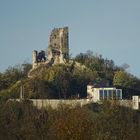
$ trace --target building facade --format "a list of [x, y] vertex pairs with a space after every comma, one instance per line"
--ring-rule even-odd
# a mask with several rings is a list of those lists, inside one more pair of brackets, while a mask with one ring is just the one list
[[87, 98], [92, 100], [96, 102], [98, 101], [107, 100], [122, 100], [122, 89], [118, 89], [115, 87], [96, 87], [92, 85], [87, 85]]

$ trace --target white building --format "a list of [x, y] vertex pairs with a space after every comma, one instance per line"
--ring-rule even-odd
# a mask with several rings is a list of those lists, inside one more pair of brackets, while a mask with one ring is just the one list
[[92, 100], [96, 102], [98, 101], [105, 100], [114, 100], [112, 99], [121, 100], [122, 98], [122, 89], [117, 89], [114, 87], [97, 87], [93, 85], [87, 85], [87, 98]]
[[132, 107], [134, 110], [138, 110], [140, 106], [140, 96], [132, 96]]

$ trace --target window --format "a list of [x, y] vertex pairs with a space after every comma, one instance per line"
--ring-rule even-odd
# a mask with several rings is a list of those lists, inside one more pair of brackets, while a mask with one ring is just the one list
[[108, 99], [112, 99], [112, 90], [108, 90]]
[[120, 100], [121, 98], [121, 90], [119, 89], [115, 90], [117, 91], [116, 95], [116, 99]]
[[100, 97], [100, 100], [103, 100], [103, 90], [101, 90], [99, 91], [100, 95], [99, 93]]
[[107, 90], [104, 90], [104, 99], [107, 100]]
[[56, 37], [58, 36], [54, 35], [54, 39], [58, 38]]

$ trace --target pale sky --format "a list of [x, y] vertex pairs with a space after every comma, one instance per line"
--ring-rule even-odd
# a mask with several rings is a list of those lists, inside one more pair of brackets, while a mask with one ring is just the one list
[[22, 64], [26, 59], [31, 63], [32, 51], [35, 50], [46, 50], [48, 46], [48, 38], [51, 31], [54, 27], [58, 27], [69, 26], [69, 42], [70, 52], [74, 56], [81, 52], [86, 52], [87, 50], [91, 50], [95, 53], [102, 54], [104, 58], [113, 59], [117, 65], [121, 65], [125, 63], [130, 65], [128, 72], [132, 73], [140, 78], [140, 67], [139, 63], [140, 55], [139, 56], [140, 50], [140, 0], [0, 0], [0, 71], [2, 72], [11, 65]]

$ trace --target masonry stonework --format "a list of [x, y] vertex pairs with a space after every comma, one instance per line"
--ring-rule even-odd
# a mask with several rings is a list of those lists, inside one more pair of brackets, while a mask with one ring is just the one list
[[35, 49], [32, 53], [32, 69], [34, 69], [38, 67], [39, 65], [44, 64], [50, 63], [53, 64], [65, 64], [69, 58], [69, 42], [68, 31], [68, 27], [65, 27], [61, 28], [54, 28], [51, 33], [49, 39], [48, 47], [47, 58], [46, 57], [46, 53], [45, 51], [37, 52]]
[[49, 40], [48, 53], [48, 59], [49, 61], [53, 61], [55, 63], [53, 64], [65, 63], [66, 61], [67, 59], [68, 61], [69, 55], [69, 50], [68, 35], [68, 27], [63, 27], [65, 28], [54, 28], [51, 33], [50, 36]]

